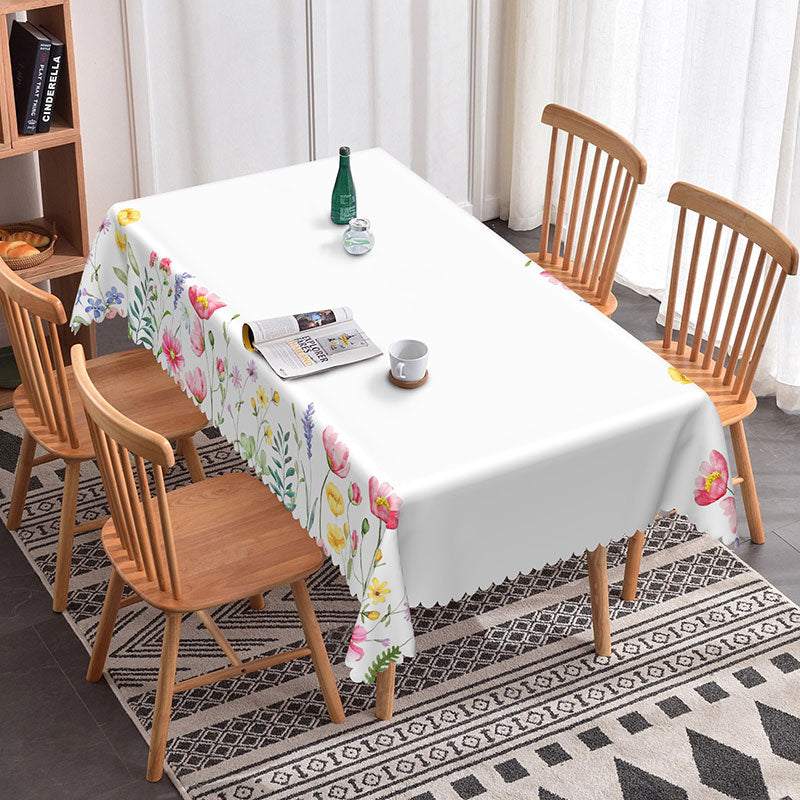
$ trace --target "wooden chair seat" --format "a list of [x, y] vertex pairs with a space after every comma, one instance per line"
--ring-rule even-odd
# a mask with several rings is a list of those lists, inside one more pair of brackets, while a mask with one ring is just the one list
[[[192, 611], [214, 607], [260, 593], [274, 587], [304, 579], [317, 570], [323, 563], [322, 551], [272, 493], [255, 477], [241, 472], [208, 479], [179, 488], [167, 494], [181, 584], [184, 590], [180, 600], [174, 599], [172, 592], [161, 589], [156, 581], [150, 581], [127, 554], [112, 520], [108, 521], [102, 531], [102, 540], [113, 564], [138, 594], [149, 604], [166, 611]], [[166, 561], [157, 514], [154, 522], [159, 534], [156, 538], [162, 543], [160, 557]]]
[[547, 260], [539, 262], [539, 253], [527, 253], [527, 257], [549, 272], [555, 278], [590, 304], [607, 316], [611, 315], [617, 308], [617, 300], [610, 290], [605, 300], [597, 294], [597, 288], [589, 284], [583, 283], [580, 278], [571, 274], [572, 262], [561, 265], [552, 266]]
[[[90, 360], [87, 364], [92, 381], [109, 401], [138, 423], [161, 434], [170, 441], [189, 437], [209, 424], [204, 414], [181, 390], [157, 362], [150, 350], [138, 349], [111, 354]], [[88, 460], [94, 458], [94, 452], [85, 417], [80, 411], [74, 415], [75, 429], [80, 444], [74, 448], [43, 424], [23, 385], [15, 390], [13, 397], [14, 408], [26, 429], [39, 444], [57, 457], [69, 460]], [[82, 407], [72, 368], [66, 367], [70, 403], [76, 411]]]
[[648, 347], [677, 369], [707, 393], [717, 409], [723, 426], [727, 427], [749, 416], [756, 409], [757, 401], [753, 392], [749, 391], [744, 402], [739, 402], [738, 397], [732, 394], [730, 384], [723, 385], [724, 372], [717, 377], [713, 376], [711, 368], [703, 368], [699, 360], [691, 361], [691, 349], [686, 349], [682, 355], [676, 355], [677, 342], [670, 341], [669, 346], [665, 348], [662, 340], [644, 342]]

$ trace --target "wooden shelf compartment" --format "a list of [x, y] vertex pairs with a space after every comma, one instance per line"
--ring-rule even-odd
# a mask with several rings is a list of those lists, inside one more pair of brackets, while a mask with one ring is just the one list
[[5, 34], [5, 28], [0, 39], [0, 72], [4, 89], [6, 113], [9, 119], [8, 126], [11, 154], [7, 152], [8, 148], [0, 149], [0, 157], [7, 157], [16, 153], [30, 152], [79, 138], [79, 119], [77, 95], [74, 73], [74, 51], [71, 33], [71, 19], [69, 3], [55, 0], [23, 0], [11, 2], [0, 0], [0, 16], [5, 23], [6, 15], [18, 12], [27, 12], [27, 19], [34, 24], [41, 25], [64, 42], [65, 48], [54, 107], [54, 116], [50, 131], [42, 134], [20, 135], [18, 131], [12, 81], [8, 38]]

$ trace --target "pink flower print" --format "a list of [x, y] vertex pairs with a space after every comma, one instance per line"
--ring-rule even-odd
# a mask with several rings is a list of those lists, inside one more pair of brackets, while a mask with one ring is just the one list
[[205, 347], [202, 325], [198, 318], [194, 318], [192, 324], [190, 339], [191, 348], [195, 355], [200, 356], [203, 354]]
[[155, 267], [158, 261], [158, 256], [155, 251], [151, 251], [149, 257], [149, 265], [152, 269]]
[[338, 436], [330, 425], [323, 430], [323, 444], [330, 469], [340, 478], [346, 478], [350, 470], [349, 455], [349, 448], [342, 443], [338, 441]]
[[358, 661], [362, 659], [364, 655], [364, 650], [359, 645], [367, 640], [367, 631], [365, 627], [357, 624], [354, 627], [349, 646], [347, 655], [347, 659]]
[[111, 307], [107, 309], [106, 314], [106, 318], [109, 319], [113, 319], [117, 314], [117, 310], [113, 307]]
[[351, 534], [352, 540], [352, 550], [354, 554], [357, 550], [358, 544], [358, 532], [354, 529]]
[[246, 366], [246, 371], [249, 377], [254, 380], [258, 380], [258, 375], [256, 367], [255, 360], [251, 359]]
[[699, 505], [705, 506], [715, 502], [726, 494], [728, 482], [728, 467], [724, 456], [716, 450], [712, 450], [708, 462], [703, 461], [700, 467], [700, 475], [696, 478], [694, 496], [695, 502]]
[[738, 524], [735, 503], [735, 499], [731, 496], [723, 499], [720, 504], [724, 514], [728, 519], [729, 526], [733, 534], [737, 534]]
[[216, 362], [216, 367], [218, 375], [220, 381], [224, 380], [225, 372], [225, 366], [222, 358], [217, 357]]
[[188, 288], [188, 293], [189, 299], [198, 316], [203, 319], [209, 319], [216, 310], [227, 305], [217, 296], [209, 292], [207, 288], [195, 285]]
[[162, 337], [162, 350], [167, 359], [170, 376], [174, 373], [180, 372], [184, 365], [184, 358], [181, 354], [181, 345], [179, 341], [172, 332], [165, 330]]
[[187, 387], [199, 404], [205, 399], [207, 393], [207, 387], [205, 375], [200, 367], [196, 367], [185, 374], [185, 379]]
[[165, 257], [160, 260], [159, 269], [163, 270], [167, 275], [171, 275], [171, 259]]
[[350, 502], [354, 505], [359, 505], [362, 499], [362, 496], [360, 488], [357, 483], [353, 482], [348, 488], [348, 495]]
[[398, 513], [403, 501], [394, 491], [393, 487], [387, 482], [380, 483], [376, 477], [372, 476], [369, 481], [369, 490], [370, 508], [373, 514], [385, 523], [387, 529], [396, 529], [398, 522]]

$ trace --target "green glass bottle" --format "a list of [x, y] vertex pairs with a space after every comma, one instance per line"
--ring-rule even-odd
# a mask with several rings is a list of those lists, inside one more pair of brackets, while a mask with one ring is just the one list
[[356, 209], [356, 192], [350, 168], [350, 147], [343, 146], [339, 148], [340, 159], [339, 168], [333, 190], [331, 202], [331, 220], [337, 224], [346, 224], [357, 216]]

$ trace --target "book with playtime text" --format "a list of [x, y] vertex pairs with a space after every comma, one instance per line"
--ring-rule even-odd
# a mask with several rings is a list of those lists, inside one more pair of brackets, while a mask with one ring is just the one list
[[293, 378], [312, 374], [335, 367], [357, 362], [380, 355], [381, 351], [366, 335], [353, 319], [352, 311], [346, 307], [335, 308], [262, 320], [244, 324], [242, 329], [244, 345], [248, 350], [260, 352], [274, 371], [282, 378]]

